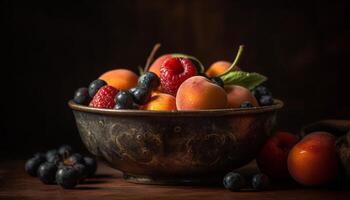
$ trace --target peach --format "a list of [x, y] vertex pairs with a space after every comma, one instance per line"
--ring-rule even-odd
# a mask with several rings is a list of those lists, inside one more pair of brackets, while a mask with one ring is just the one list
[[167, 59], [173, 56], [170, 54], [166, 54], [164, 55], [163, 55], [159, 57], [153, 62], [151, 66], [150, 66], [148, 71], [152, 72], [156, 74], [157, 74], [158, 77], [160, 77], [160, 67], [163, 62]]
[[225, 71], [231, 66], [231, 63], [227, 61], [219, 61], [215, 62], [210, 66], [206, 72], [206, 75], [209, 77], [218, 76], [220, 75]]
[[235, 85], [228, 85], [224, 87], [227, 93], [228, 103], [228, 107], [231, 108], [239, 108], [242, 103], [248, 101], [255, 107], [259, 105], [254, 95], [247, 89], [241, 86]]
[[303, 185], [309, 186], [313, 186], [322, 185], [329, 183], [335, 180], [341, 171], [341, 167], [340, 160], [337, 154], [335, 143], [336, 141], [336, 137], [326, 132], [313, 132], [305, 137], [293, 147], [289, 154], [288, 159], [288, 168], [291, 175], [296, 181]]
[[162, 93], [157, 93], [153, 95], [148, 103], [143, 106], [142, 109], [147, 110], [176, 110], [176, 100], [174, 96], [168, 94]]
[[176, 105], [178, 110], [190, 110], [213, 109], [217, 109], [226, 108], [227, 104], [227, 96], [225, 90], [221, 87], [215, 84], [206, 78], [202, 76], [194, 76], [189, 78], [181, 84], [177, 92], [176, 97]]
[[119, 90], [127, 90], [137, 85], [138, 77], [135, 73], [129, 70], [125, 69], [114, 69], [116, 70], [111, 70], [106, 72], [99, 77], [99, 79], [101, 79], [107, 82], [107, 84]]

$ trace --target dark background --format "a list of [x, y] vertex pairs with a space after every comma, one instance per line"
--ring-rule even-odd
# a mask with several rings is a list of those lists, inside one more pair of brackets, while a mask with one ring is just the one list
[[295, 0], [279, 1], [213, 1], [164, 0], [94, 1], [75, 0], [71, 1], [58, 0], [44, 1], [14, 1], [3, 1], [1, 8], [4, 21], [3, 28], [2, 47], [6, 53], [1, 65], [2, 83], [0, 141], [0, 151], [3, 156], [24, 156], [36, 151], [54, 147], [63, 143], [71, 144], [78, 148], [83, 148], [76, 129], [72, 113], [67, 104], [76, 88], [87, 85], [102, 73], [110, 69], [122, 67], [137, 71], [137, 66], [144, 65], [150, 50], [156, 42], [161, 42], [162, 46], [158, 55], [166, 53], [180, 52], [194, 55], [208, 66], [215, 61], [220, 60], [232, 61], [239, 44], [246, 44], [246, 49], [239, 65], [243, 70], [259, 72], [269, 77], [267, 84], [275, 96], [285, 101], [285, 108], [279, 113], [279, 129], [297, 133], [302, 125], [325, 118], [349, 118], [350, 110], [349, 86], [350, 4], [348, 0], [328, 1], [299, 1]]

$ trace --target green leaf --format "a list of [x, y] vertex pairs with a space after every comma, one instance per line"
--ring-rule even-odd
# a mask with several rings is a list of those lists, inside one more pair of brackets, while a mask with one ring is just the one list
[[267, 80], [267, 77], [264, 76], [258, 73], [252, 73], [241, 71], [233, 71], [219, 77], [224, 81], [225, 86], [226, 85], [239, 85], [247, 88], [248, 89], [254, 89], [254, 88]]
[[139, 75], [141, 76], [142, 75], [145, 73], [144, 69], [140, 66], [138, 66]]
[[178, 57], [187, 58], [191, 60], [196, 67], [198, 73], [204, 73], [205, 69], [204, 66], [196, 57], [184, 54], [179, 53], [175, 53], [171, 55], [174, 57]]

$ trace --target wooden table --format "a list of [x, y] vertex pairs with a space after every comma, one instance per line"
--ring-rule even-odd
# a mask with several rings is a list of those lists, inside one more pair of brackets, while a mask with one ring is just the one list
[[137, 199], [165, 199], [169, 200], [176, 199], [202, 199], [200, 200], [211, 199], [239, 200], [242, 199], [279, 199], [288, 200], [295, 199], [299, 200], [308, 199], [327, 199], [338, 200], [345, 199], [350, 200], [350, 192], [349, 188], [325, 188], [321, 189], [303, 188], [299, 186], [274, 186], [269, 191], [257, 192], [251, 191], [235, 192], [231, 192], [223, 188], [217, 187], [170, 186], [165, 186], [143, 185], [128, 183], [121, 178], [121, 173], [108, 167], [102, 163], [99, 164], [99, 168], [97, 172], [97, 177], [89, 180], [84, 184], [79, 185], [76, 189], [70, 190], [65, 190], [56, 185], [44, 185], [36, 178], [31, 177], [24, 172], [24, 161], [19, 160], [15, 161], [1, 161], [0, 166], [0, 199], [45, 199], [49, 200], [64, 199], [100, 200], [105, 199], [113, 200], [124, 199], [132, 200]]

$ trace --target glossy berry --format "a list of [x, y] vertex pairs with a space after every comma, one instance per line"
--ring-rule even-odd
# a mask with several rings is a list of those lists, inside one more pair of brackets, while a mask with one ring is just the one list
[[86, 87], [81, 87], [83, 88], [80, 88], [75, 91], [73, 101], [78, 104], [85, 105], [87, 105], [90, 101], [91, 99], [89, 95], [88, 90]]
[[43, 183], [48, 184], [54, 184], [55, 182], [57, 168], [56, 164], [48, 162], [44, 162], [46, 163], [41, 164], [38, 169], [37, 173], [39, 178]]
[[196, 75], [197, 71], [195, 65], [188, 59], [186, 58], [173, 57], [166, 59], [163, 63], [160, 68], [160, 76], [162, 91], [171, 95], [176, 96], [177, 91], [181, 84], [186, 80], [191, 77]]
[[46, 156], [46, 160], [50, 160], [52, 158], [50, 157], [59, 156], [58, 151], [56, 149], [52, 149], [52, 150], [47, 151], [45, 155]]
[[77, 164], [76, 164], [72, 166], [74, 169], [78, 171], [79, 175], [79, 179], [81, 180], [87, 177], [88, 175], [87, 167], [84, 165], [80, 163], [79, 163]]
[[253, 104], [251, 102], [247, 101], [243, 102], [240, 106], [240, 108], [249, 108], [253, 107]]
[[70, 166], [66, 166], [58, 170], [55, 177], [56, 179], [57, 184], [58, 184], [64, 188], [66, 189], [70, 189], [75, 187], [78, 183], [79, 179], [79, 171], [74, 168]]
[[259, 100], [259, 104], [262, 106], [268, 106], [273, 104], [273, 100], [272, 96], [266, 95], [262, 96], [261, 96]]
[[84, 157], [85, 164], [87, 171], [87, 176], [90, 177], [94, 175], [97, 169], [97, 163], [95, 159], [88, 157]]
[[53, 163], [57, 165], [60, 164], [58, 163], [62, 161], [61, 155], [60, 157], [57, 153], [57, 155], [53, 155], [48, 158], [47, 161], [48, 162]]
[[138, 80], [138, 86], [140, 87], [144, 87], [149, 89], [152, 90], [156, 89], [160, 84], [160, 80], [158, 76], [155, 73], [151, 72], [147, 72], [141, 76], [140, 77]]
[[137, 88], [138, 87], [134, 87], [128, 90], [131, 94], [137, 89]]
[[45, 160], [37, 157], [36, 157], [29, 159], [25, 164], [25, 171], [31, 176], [36, 177], [37, 175], [37, 171], [40, 165], [44, 162], [45, 162]]
[[101, 108], [107, 108], [111, 109], [114, 108], [115, 104], [114, 98], [118, 91], [114, 88], [111, 86], [106, 85], [102, 87], [101, 87], [95, 95], [89, 105], [90, 107]]
[[84, 158], [81, 154], [77, 153], [75, 153], [69, 157], [66, 162], [67, 164], [72, 165], [80, 163], [81, 164], [85, 164]]
[[150, 90], [146, 88], [141, 87], [137, 87], [133, 92], [133, 94], [132, 92], [134, 102], [140, 105], [143, 105], [149, 101], [151, 96], [151, 90]]
[[61, 157], [66, 158], [70, 156], [73, 152], [73, 148], [71, 146], [67, 145], [62, 145], [58, 150], [58, 152]]
[[259, 173], [261, 174], [257, 174], [253, 176], [252, 181], [252, 187], [256, 190], [263, 190], [267, 188], [268, 188], [268, 187], [270, 183], [268, 176], [265, 175], [265, 174]]
[[259, 86], [255, 88], [252, 92], [252, 94], [257, 98], [255, 99], [260, 99], [261, 97], [265, 95], [272, 96], [272, 95], [268, 88], [264, 86]]
[[98, 79], [93, 81], [89, 84], [88, 91], [90, 97], [93, 98], [100, 88], [108, 84], [104, 81], [105, 80]]
[[224, 88], [224, 84], [223, 80], [219, 77], [211, 77], [210, 80], [215, 84], [223, 88]]
[[119, 91], [115, 97], [115, 101], [116, 103], [115, 109], [132, 109], [134, 101], [133, 99], [133, 95], [128, 91]]
[[238, 173], [234, 172], [231, 172], [226, 175], [225, 176], [223, 180], [223, 184], [225, 188], [230, 190], [231, 191], [238, 191], [244, 186], [245, 182], [245, 181], [242, 175]]

